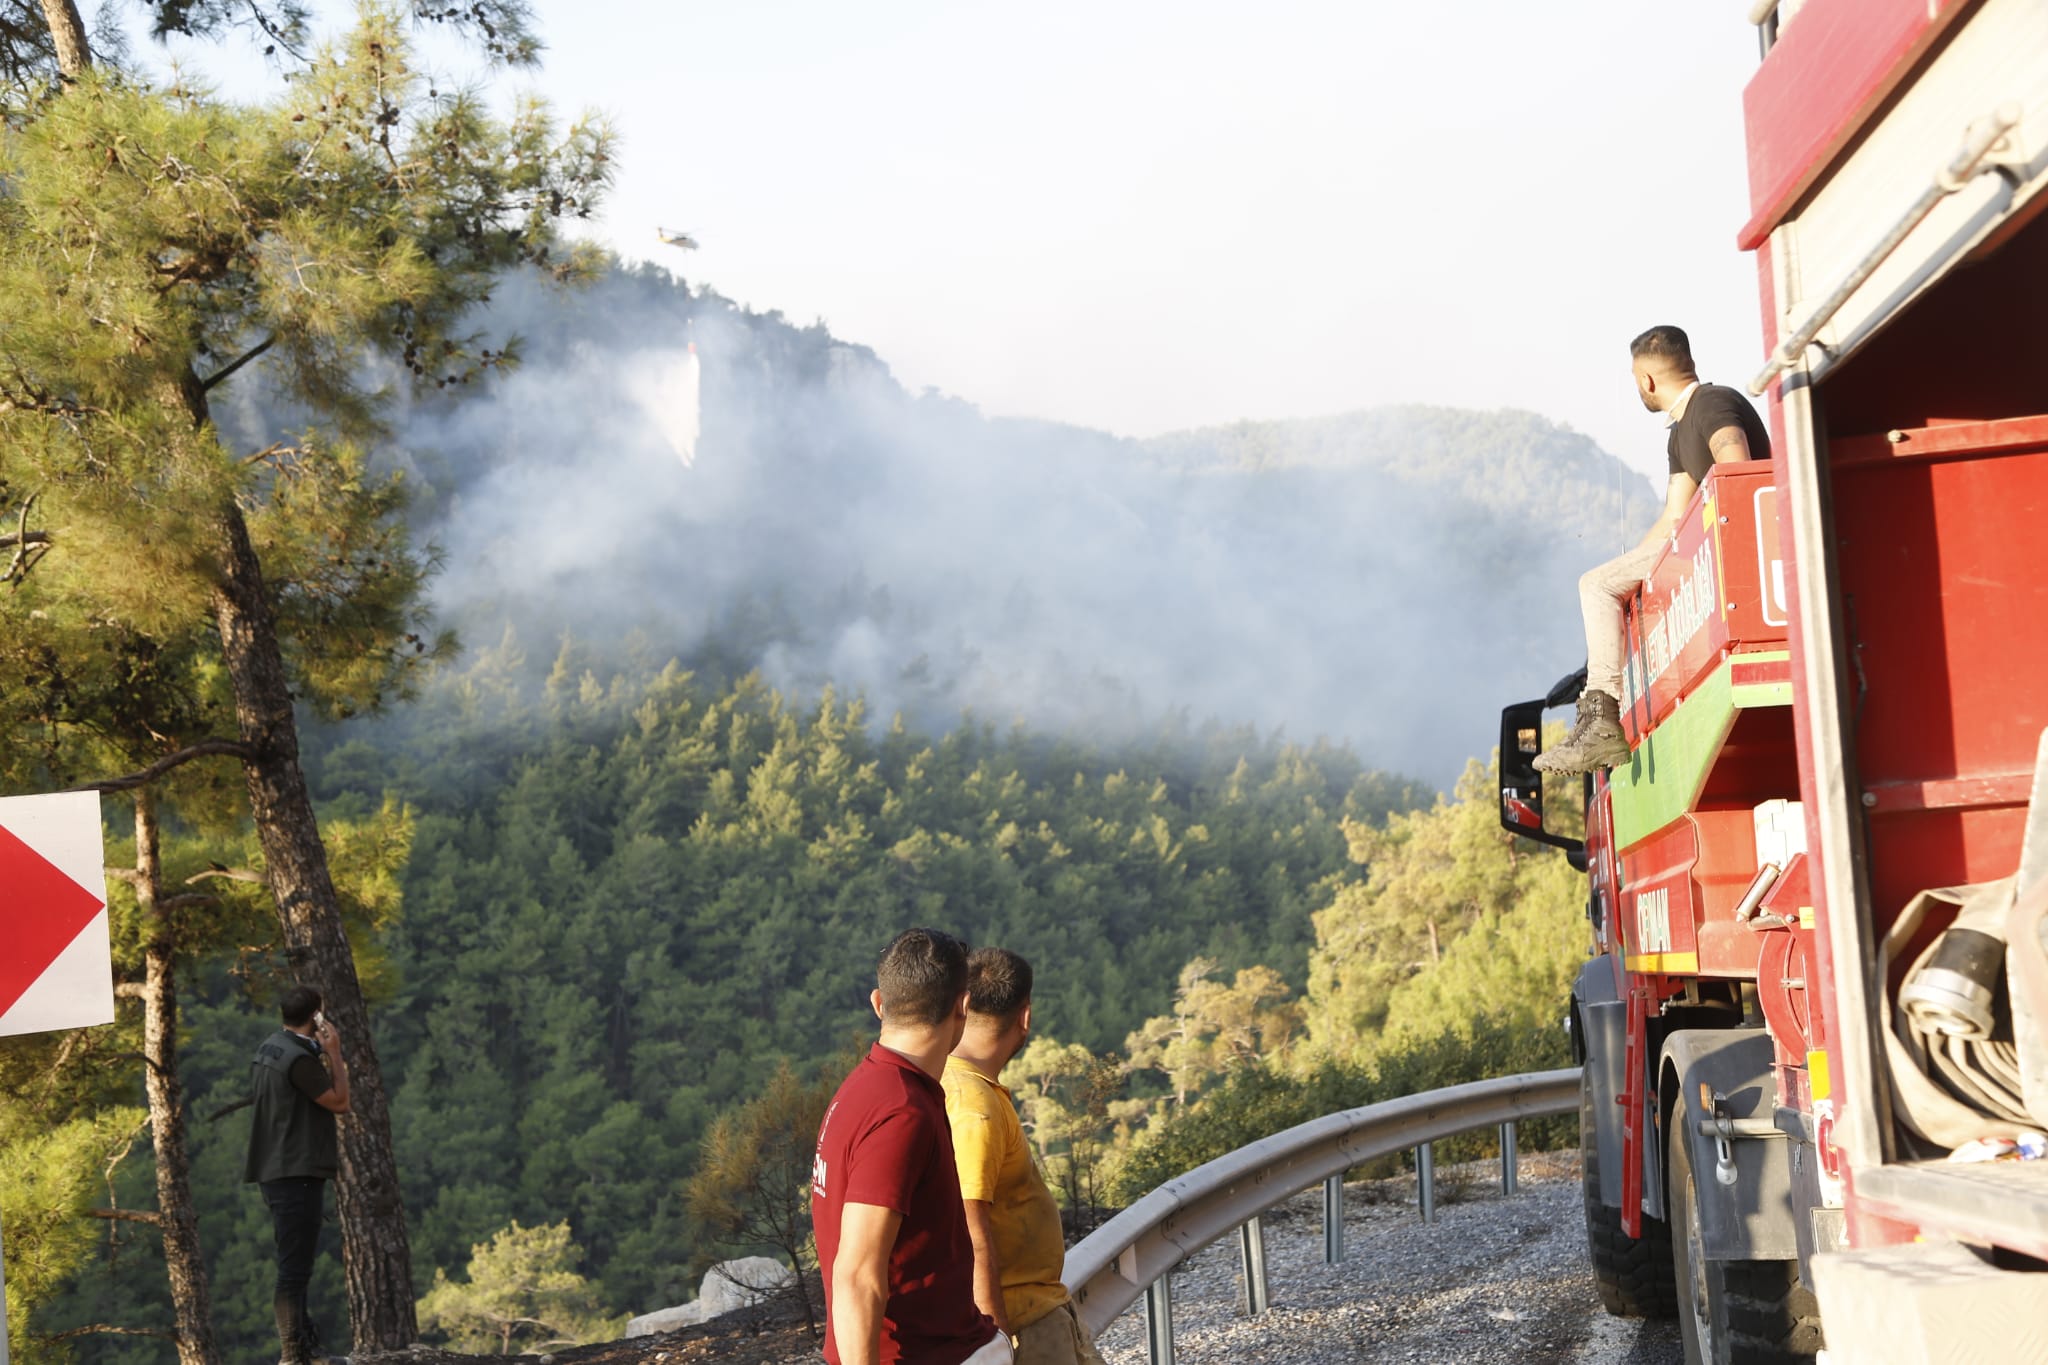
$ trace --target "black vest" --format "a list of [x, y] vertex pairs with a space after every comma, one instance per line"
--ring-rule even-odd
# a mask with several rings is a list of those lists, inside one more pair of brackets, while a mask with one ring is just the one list
[[244, 1180], [255, 1182], [297, 1177], [332, 1178], [339, 1168], [335, 1115], [302, 1094], [291, 1082], [290, 1069], [300, 1058], [318, 1055], [305, 1039], [282, 1029], [259, 1046], [251, 1066], [251, 1092], [255, 1108]]

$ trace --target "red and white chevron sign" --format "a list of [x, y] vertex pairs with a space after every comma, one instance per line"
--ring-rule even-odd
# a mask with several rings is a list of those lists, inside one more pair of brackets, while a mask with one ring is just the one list
[[0, 799], [0, 1036], [109, 1024], [115, 1016], [99, 796], [89, 792]]

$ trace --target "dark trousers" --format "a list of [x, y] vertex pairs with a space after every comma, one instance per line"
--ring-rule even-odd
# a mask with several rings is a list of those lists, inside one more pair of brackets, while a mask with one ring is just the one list
[[307, 1308], [307, 1293], [314, 1265], [319, 1232], [321, 1228], [325, 1180], [306, 1176], [261, 1182], [261, 1189], [272, 1216], [278, 1266], [274, 1297], [274, 1306], [283, 1359], [289, 1363], [312, 1359], [317, 1349], [317, 1338]]

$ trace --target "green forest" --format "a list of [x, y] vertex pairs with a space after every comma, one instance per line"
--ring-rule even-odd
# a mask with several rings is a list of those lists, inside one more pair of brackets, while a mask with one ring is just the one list
[[[1036, 1038], [1013, 1072], [1032, 1142], [1082, 1219], [1240, 1142], [1337, 1106], [1563, 1059], [1559, 1014], [1583, 938], [1579, 887], [1564, 861], [1505, 836], [1480, 743], [1511, 660], [1554, 674], [1546, 596], [1639, 494], [1585, 438], [1529, 414], [1406, 409], [1130, 442], [905, 393], [871, 352], [585, 247], [571, 226], [602, 206], [618, 149], [604, 120], [437, 86], [412, 62], [416, 21], [514, 68], [537, 59], [520, 5], [370, 7], [321, 42], [294, 6], [270, 15], [297, 65], [274, 99], [239, 105], [178, 81], [154, 87], [34, 6], [0, 7], [0, 793], [101, 792], [118, 1017], [113, 1025], [0, 1040], [0, 1195], [9, 1337], [24, 1360], [199, 1365], [258, 1357], [272, 1344], [269, 1218], [243, 1174], [250, 1058], [290, 983], [317, 983], [358, 1082], [342, 1156], [370, 1197], [338, 1209], [314, 1287], [331, 1345], [508, 1348], [593, 1336], [688, 1297], [706, 1263], [745, 1249], [804, 1257], [802, 1228], [772, 1234], [729, 1216], [749, 1156], [803, 1147], [803, 1114], [873, 1027], [866, 1001], [876, 951], [913, 923], [1021, 951], [1037, 967]], [[639, 360], [705, 342], [704, 441], [681, 464], [619, 389]], [[240, 22], [235, 5], [148, 6], [157, 30], [207, 40]], [[340, 1245], [384, 1252], [344, 1281]]]
[[[1266, 1130], [1377, 1096], [1380, 1084], [1424, 1086], [1563, 1059], [1560, 1005], [1583, 938], [1574, 882], [1561, 858], [1515, 848], [1494, 822], [1489, 774], [1475, 763], [1453, 800], [1437, 800], [1331, 746], [1293, 746], [1222, 726], [1175, 730], [1114, 751], [969, 721], [939, 737], [879, 723], [834, 695], [797, 707], [751, 678], [711, 692], [676, 665], [602, 667], [577, 645], [562, 646], [544, 685], [526, 690], [520, 648], [510, 640], [478, 655], [392, 721], [318, 732], [308, 774], [363, 893], [356, 949], [371, 996], [419, 1277], [463, 1275], [471, 1249], [511, 1226], [569, 1225], [600, 1306], [611, 1316], [683, 1301], [717, 1248], [692, 1221], [684, 1192], [711, 1120], [758, 1095], [780, 1059], [817, 1078], [873, 1029], [865, 1000], [876, 950], [900, 926], [922, 922], [1022, 952], [1038, 966], [1037, 1040], [1017, 1065], [1027, 1116], [1056, 1175], [1077, 1150], [1089, 1159], [1092, 1199], [1113, 1203]], [[239, 942], [188, 967], [184, 1056], [194, 1183], [222, 1343], [231, 1355], [260, 1350], [268, 1329], [267, 1222], [240, 1175], [247, 1054], [267, 1030], [278, 979], [257, 943]], [[57, 1293], [21, 1317], [38, 1334], [117, 1316], [129, 1327], [164, 1328], [163, 1262], [153, 1238], [115, 1223], [68, 1248]], [[88, 1169], [73, 1199], [149, 1206], [148, 1154], [130, 1108], [66, 1138]], [[84, 1338], [80, 1360], [147, 1361], [155, 1348], [122, 1338]], [[343, 1313], [330, 1257], [316, 1286], [329, 1321]], [[1106, 1059], [1113, 1080], [1079, 1102], [1074, 1080]], [[7, 1106], [24, 1127], [52, 1111], [26, 1095]], [[17, 1169], [1, 1176], [0, 1197], [35, 1200]], [[107, 1188], [95, 1177], [113, 1151], [128, 1151]]]

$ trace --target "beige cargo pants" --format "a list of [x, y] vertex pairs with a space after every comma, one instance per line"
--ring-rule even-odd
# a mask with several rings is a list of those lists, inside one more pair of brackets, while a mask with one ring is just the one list
[[1587, 691], [1602, 691], [1620, 701], [1624, 648], [1622, 605], [1641, 585], [1665, 547], [1661, 540], [1627, 552], [1587, 571], [1578, 582], [1587, 644]]
[[1028, 1325], [1015, 1338], [1015, 1365], [1104, 1365], [1103, 1360], [1078, 1321], [1071, 1303], [1063, 1303]]

